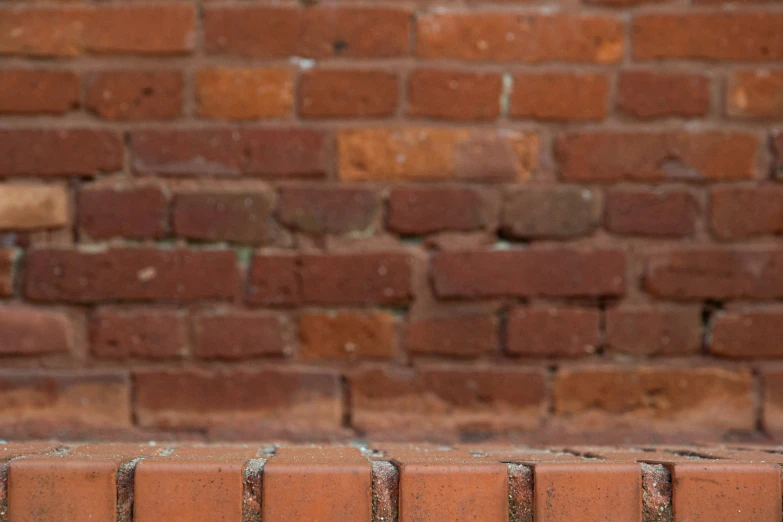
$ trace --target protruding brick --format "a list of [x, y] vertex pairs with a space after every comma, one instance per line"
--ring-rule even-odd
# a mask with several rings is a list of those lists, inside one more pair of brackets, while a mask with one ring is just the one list
[[104, 119], [123, 121], [148, 120], [166, 120], [173, 119], [180, 115], [182, 110], [184, 81], [182, 72], [166, 70], [152, 71], [128, 71], [102, 71], [89, 75], [86, 82], [86, 108]]
[[278, 305], [296, 305], [302, 300], [302, 287], [298, 276], [299, 266], [299, 256], [287, 253], [259, 251], [254, 255], [249, 272], [248, 283], [247, 302], [251, 304]]
[[608, 110], [609, 80], [607, 76], [602, 74], [542, 73], [522, 73], [513, 76], [513, 92], [510, 98], [509, 115], [515, 118], [546, 120], [600, 120], [605, 118]]
[[40, 309], [18, 305], [0, 306], [0, 354], [30, 356], [69, 352], [74, 344], [74, 331], [70, 320], [66, 314], [59, 312]]
[[558, 187], [554, 188], [527, 188], [510, 191], [505, 194], [501, 225], [503, 232], [511, 237], [524, 238], [565, 238], [590, 234], [597, 228], [601, 218], [601, 204], [597, 194], [588, 189], [576, 187]]
[[61, 228], [67, 224], [69, 219], [69, 196], [67, 187], [60, 185], [24, 184], [3, 184], [0, 188], [0, 230], [27, 230]]
[[561, 161], [561, 176], [568, 181], [594, 181], [598, 182], [631, 181], [714, 181], [751, 179], [756, 176], [756, 155], [760, 144], [758, 138], [752, 134], [707, 131], [698, 133], [690, 132], [601, 132], [562, 135], [557, 139], [556, 152]]
[[[562, 13], [550, 14], [523, 14], [511, 16], [504, 12], [446, 12], [426, 14], [417, 18], [417, 54], [422, 59], [453, 59], [476, 61], [510, 62], [514, 61], [534, 63], [548, 61], [611, 63], [619, 60], [623, 51], [623, 27], [621, 21], [615, 18], [595, 16], [580, 16]], [[523, 45], [524, 42], [536, 42], [536, 45]]]
[[710, 194], [710, 228], [713, 235], [719, 239], [726, 240], [741, 240], [766, 235], [775, 235], [783, 233], [783, 188], [767, 186], [769, 187], [719, 187], [712, 190]]
[[621, 252], [614, 250], [599, 250], [585, 251], [559, 248], [531, 250], [527, 249], [444, 252], [433, 257], [431, 268], [435, 291], [440, 298], [518, 296], [577, 296], [620, 295], [624, 294], [625, 274], [625, 257]]
[[777, 310], [762, 310], [756, 311], [733, 311], [719, 312], [713, 319], [712, 330], [710, 341], [710, 351], [717, 355], [732, 358], [770, 358], [783, 356], [783, 347], [779, 341], [783, 336], [783, 313]]
[[499, 352], [499, 322], [497, 317], [488, 313], [454, 313], [446, 316], [437, 315], [410, 319], [406, 332], [405, 345], [408, 352], [415, 355], [451, 356], [464, 357], [478, 357]]
[[168, 196], [159, 185], [147, 184], [128, 184], [124, 183], [110, 184], [101, 184], [82, 185], [78, 200], [78, 224], [80, 232], [86, 238], [97, 240], [119, 237], [142, 239], [160, 238], [165, 234], [168, 211]]
[[451, 120], [493, 120], [500, 115], [500, 99], [503, 86], [501, 76], [494, 73], [471, 72], [431, 69], [416, 69], [408, 77], [407, 112], [408, 116], [415, 116]]
[[13, 250], [7, 249], [0, 249], [0, 296], [7, 297], [12, 296], [14, 292], [14, 265], [15, 255]]
[[346, 130], [338, 132], [338, 171], [341, 178], [347, 180], [381, 180], [385, 179], [432, 180], [465, 179], [489, 181], [516, 180], [527, 180], [538, 165], [539, 140], [537, 135], [514, 131], [510, 131], [427, 128], [407, 128], [403, 129], [380, 129]]
[[90, 320], [90, 341], [92, 354], [97, 357], [107, 359], [121, 359], [134, 358], [155, 360], [178, 358], [187, 353], [189, 342], [189, 335], [184, 314], [171, 309], [137, 308], [124, 309], [120, 308], [105, 307], [99, 309]]
[[62, 114], [79, 107], [79, 78], [77, 74], [71, 71], [42, 70], [34, 69], [3, 69], [0, 73], [0, 114], [32, 114], [41, 113]]
[[271, 242], [274, 234], [271, 221], [273, 209], [273, 192], [264, 190], [256, 190], [208, 191], [181, 192], [174, 196], [172, 215], [173, 230], [176, 235], [192, 239], [212, 241], [231, 241], [256, 244]]
[[201, 313], [193, 317], [194, 349], [196, 356], [205, 359], [225, 359], [229, 360], [272, 355], [283, 355], [291, 351], [290, 327], [286, 318], [279, 314], [265, 312], [219, 311]]
[[441, 232], [482, 230], [495, 222], [498, 208], [497, 199], [479, 189], [453, 186], [435, 187], [403, 187], [394, 187], [389, 195], [387, 228], [400, 234], [415, 235]]
[[519, 307], [511, 311], [508, 317], [506, 337], [507, 349], [510, 354], [532, 357], [560, 357], [583, 356], [595, 353], [600, 343], [600, 313], [596, 310], [571, 307]]
[[239, 282], [235, 252], [231, 250], [159, 249], [146, 247], [132, 248], [117, 247], [94, 251], [63, 249], [37, 249], [29, 251], [25, 258], [26, 277], [25, 284], [25, 294], [29, 299], [37, 301], [64, 301], [82, 303], [121, 300], [146, 301], [155, 300], [186, 301], [202, 299], [230, 299], [237, 295]]
[[621, 112], [638, 119], [650, 119], [668, 117], [679, 117], [692, 118], [706, 115], [710, 108], [710, 84], [707, 76], [683, 73], [660, 73], [648, 71], [624, 71], [619, 76], [616, 104]]
[[324, 69], [309, 70], [301, 76], [298, 91], [298, 110], [300, 115], [307, 118], [369, 118], [390, 116], [396, 111], [399, 97], [399, 81], [397, 75], [390, 72], [374, 70]]
[[649, 191], [614, 189], [607, 192], [605, 206], [605, 226], [610, 232], [621, 235], [627, 235], [677, 237], [689, 236], [694, 233], [696, 220], [700, 209], [699, 203], [690, 192], [679, 190]]
[[299, 320], [299, 328], [302, 344], [299, 352], [302, 359], [366, 359], [373, 358], [390, 359], [396, 356], [396, 324], [394, 316], [387, 312], [313, 312], [301, 314]]
[[702, 343], [702, 323], [701, 310], [697, 307], [657, 307], [630, 306], [609, 309], [606, 313], [606, 352], [611, 353], [620, 353], [636, 355], [681, 355], [696, 354], [700, 352]]
[[196, 76], [195, 94], [199, 105], [199, 113], [202, 117], [222, 119], [234, 119], [238, 120], [268, 118], [281, 118], [291, 114], [293, 106], [293, 93], [294, 77], [292, 71], [285, 69], [221, 67], [199, 71]]
[[343, 187], [290, 186], [280, 189], [277, 216], [281, 223], [290, 228], [313, 234], [339, 234], [364, 231], [372, 227], [380, 207], [380, 199], [377, 193], [370, 189]]

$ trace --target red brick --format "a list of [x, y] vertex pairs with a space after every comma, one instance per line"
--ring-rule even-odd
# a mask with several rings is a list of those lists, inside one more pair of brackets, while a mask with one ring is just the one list
[[16, 369], [0, 371], [0, 436], [6, 437], [13, 431], [37, 424], [44, 427], [43, 433], [67, 433], [67, 428], [82, 427], [91, 429], [118, 428], [129, 426], [131, 421], [130, 382], [125, 373], [113, 371], [74, 370], [70, 371], [46, 370], [24, 370]]
[[178, 117], [182, 110], [184, 81], [182, 72], [166, 70], [154, 71], [101, 71], [89, 75], [86, 82], [86, 108], [103, 119], [123, 121], [148, 120], [168, 120]]
[[73, 349], [74, 342], [74, 331], [70, 320], [66, 314], [59, 312], [40, 309], [18, 305], [0, 306], [0, 354], [29, 356], [44, 355], [54, 353], [66, 353]]
[[170, 309], [136, 308], [127, 309], [102, 307], [92, 317], [90, 323], [90, 339], [91, 351], [94, 356], [104, 359], [125, 359], [129, 358], [150, 359], [167, 359], [180, 358], [188, 352], [189, 334], [184, 314]]
[[497, 218], [498, 202], [492, 195], [475, 188], [453, 186], [429, 187], [398, 186], [393, 188], [389, 196], [387, 226], [391, 230], [400, 234], [413, 235], [452, 231], [464, 231], [481, 230], [493, 225]]
[[642, 490], [641, 469], [637, 463], [564, 463], [552, 462], [535, 464], [534, 469], [534, 499], [535, 521], [540, 522], [553, 522], [582, 519], [591, 521], [610, 520], [621, 520], [631, 522], [642, 522]]
[[783, 347], [779, 341], [783, 336], [783, 314], [776, 310], [763, 310], [759, 311], [733, 311], [719, 312], [713, 319], [712, 330], [710, 340], [710, 351], [717, 355], [732, 358], [773, 358], [783, 356]]
[[700, 352], [702, 343], [702, 325], [701, 310], [697, 307], [661, 307], [627, 306], [606, 310], [606, 353], [619, 353], [637, 355], [681, 355], [696, 354]]
[[529, 296], [580, 296], [623, 295], [625, 283], [625, 256], [618, 250], [599, 250], [585, 251], [558, 248], [534, 250], [525, 249], [448, 252], [437, 254], [430, 265], [436, 294], [442, 298], [465, 297]]
[[502, 89], [502, 80], [500, 74], [438, 69], [416, 69], [409, 75], [407, 90], [407, 115], [413, 116], [451, 120], [494, 120], [500, 115], [500, 101]]
[[499, 349], [498, 328], [498, 318], [492, 314], [482, 313], [454, 313], [447, 316], [433, 316], [414, 318], [410, 319], [405, 338], [405, 345], [408, 352], [414, 355], [454, 356], [459, 357], [478, 357], [485, 355], [498, 353]]
[[129, 54], [170, 55], [185, 54], [193, 49], [195, 40], [195, 27], [196, 11], [194, 5], [182, 4], [155, 4], [151, 5], [107, 5], [89, 11], [86, 16], [83, 38], [85, 48], [95, 54]]
[[726, 97], [726, 112], [729, 116], [741, 118], [770, 118], [775, 119], [783, 117], [783, 71], [762, 69], [751, 71], [736, 71], [730, 76]]
[[200, 313], [193, 318], [194, 343], [195, 354], [202, 359], [222, 359], [231, 360], [273, 355], [284, 355], [291, 351], [290, 327], [286, 318], [279, 314], [265, 312], [219, 311]]
[[0, 249], [0, 297], [9, 297], [13, 295], [14, 291], [14, 276], [15, 254], [13, 250], [9, 249]]
[[249, 304], [280, 305], [296, 305], [302, 300], [302, 290], [298, 275], [299, 265], [299, 257], [291, 254], [276, 252], [265, 252], [261, 251], [254, 254], [248, 277], [248, 291], [246, 299]]
[[53, 229], [64, 228], [70, 220], [70, 197], [68, 189], [64, 186], [59, 184], [16, 183], [0, 185], [0, 230], [14, 230], [21, 231], [41, 229]]
[[25, 260], [26, 275], [25, 294], [29, 299], [37, 301], [65, 301], [81, 303], [122, 300], [147, 301], [153, 300], [188, 301], [203, 299], [230, 299], [238, 294], [238, 275], [235, 252], [231, 250], [191, 249], [159, 249], [148, 247], [131, 248], [118, 247], [102, 249], [94, 252], [77, 250], [44, 248], [28, 251]]
[[394, 369], [370, 368], [356, 371], [348, 375], [353, 408], [353, 425], [360, 430], [385, 436], [416, 433], [426, 433], [440, 437], [462, 433], [533, 429], [539, 424], [545, 409], [546, 384], [543, 370], [507, 367], [448, 367], [424, 367], [413, 370], [400, 368]]
[[770, 143], [773, 155], [772, 177], [776, 179], [783, 179], [783, 132], [779, 130], [773, 130], [770, 135]]
[[672, 467], [671, 472], [673, 487], [673, 509], [677, 517], [683, 520], [730, 520], [738, 522], [775, 522], [780, 518], [781, 506], [781, 491], [780, 468], [775, 464], [722, 462], [713, 460], [705, 462], [675, 463]]
[[301, 256], [301, 266], [300, 273], [302, 297], [305, 302], [314, 304], [377, 305], [404, 305], [412, 299], [412, 258], [404, 252], [371, 252], [360, 253], [305, 254]]
[[542, 73], [520, 73], [513, 77], [513, 92], [510, 98], [509, 114], [515, 118], [546, 120], [600, 120], [605, 118], [608, 110], [609, 80], [607, 76], [602, 74]]
[[306, 520], [339, 520], [343, 522], [364, 522], [371, 519], [373, 514], [372, 488], [372, 468], [370, 462], [357, 448], [317, 447], [281, 447], [264, 466], [262, 519], [267, 522], [296, 522]]
[[561, 186], [553, 188], [528, 188], [511, 190], [505, 194], [501, 224], [504, 234], [519, 238], [565, 238], [591, 234], [598, 226], [601, 219], [601, 203], [596, 194], [586, 188]]
[[277, 216], [278, 220], [287, 227], [307, 233], [318, 234], [339, 234], [366, 231], [373, 226], [380, 208], [380, 200], [377, 193], [369, 189], [337, 186], [332, 187], [316, 186], [288, 186], [280, 189]]
[[717, 181], [754, 178], [756, 174], [756, 156], [760, 143], [754, 134], [732, 133], [718, 131], [692, 132], [600, 132], [561, 135], [557, 140], [556, 151], [561, 161], [561, 175], [564, 180], [609, 182], [614, 181]]
[[29, 69], [2, 69], [0, 73], [0, 113], [11, 114], [28, 114], [43, 113], [60, 114], [68, 112], [79, 106], [79, 77], [74, 72], [68, 71]]
[[369, 180], [402, 179], [411, 181], [461, 179], [488, 181], [504, 181], [527, 180], [538, 165], [539, 139], [537, 135], [508, 129], [420, 128], [386, 129], [375, 128], [338, 131], [337, 141], [339, 178], [346, 180], [364, 181]]
[[18, 55], [36, 57], [72, 57], [81, 53], [83, 44], [83, 34], [86, 11], [81, 8], [18, 8], [6, 6], [0, 10], [0, 55]]
[[619, 189], [614, 189], [607, 192], [605, 206], [605, 226], [610, 232], [621, 235], [635, 235], [661, 237], [680, 237], [689, 236], [694, 233], [696, 220], [701, 206], [692, 194], [683, 190], [646, 191]]
[[763, 374], [761, 395], [763, 398], [763, 424], [766, 431], [778, 437], [783, 431], [783, 374], [778, 367], [765, 366]]
[[718, 432], [734, 430], [751, 430], [754, 424], [752, 384], [752, 377], [749, 371], [724, 369], [715, 367], [615, 366], [596, 365], [572, 368], [561, 368], [555, 376], [553, 387], [553, 404], [555, 416], [567, 421], [567, 428], [571, 430], [602, 430], [633, 426], [634, 429], [656, 432]]
[[710, 228], [712, 233], [716, 238], [724, 240], [741, 240], [766, 235], [778, 235], [783, 233], [783, 189], [776, 187], [720, 187], [712, 190], [710, 196]]
[[290, 115], [293, 107], [293, 98], [294, 78], [292, 72], [285, 69], [221, 67], [197, 71], [195, 91], [199, 107], [199, 113], [202, 117], [224, 119], [239, 119], [278, 118]]
[[[619, 19], [594, 16], [578, 16], [567, 14], [523, 14], [512, 16], [504, 12], [448, 12], [427, 14], [417, 18], [417, 54], [422, 59], [454, 59], [472, 61], [510, 62], [514, 61], [535, 63], [547, 61], [610, 63], [618, 61], [623, 53], [623, 26]], [[526, 42], [535, 42], [535, 45], [522, 45]]]
[[269, 191], [234, 190], [221, 192], [217, 191], [183, 192], [175, 195], [172, 213], [173, 230], [176, 235], [187, 238], [211, 241], [231, 241], [256, 244], [269, 242], [273, 236], [271, 220], [273, 209], [273, 194]]
[[299, 355], [304, 359], [363, 359], [376, 358], [387, 359], [394, 358], [396, 354], [396, 321], [391, 313], [379, 312], [306, 312], [299, 316], [299, 329], [302, 342]]
[[645, 278], [647, 291], [656, 296], [678, 300], [727, 299], [777, 299], [783, 297], [783, 250], [773, 249], [739, 249], [727, 250], [712, 248], [701, 248], [658, 253], [649, 257]]
[[637, 119], [650, 119], [666, 117], [681, 117], [690, 118], [707, 115], [710, 108], [710, 85], [709, 78], [703, 75], [682, 73], [660, 73], [649, 71], [624, 71], [619, 76], [616, 99], [617, 108], [622, 112]]
[[78, 205], [78, 226], [83, 238], [87, 237], [96, 240], [123, 237], [141, 239], [161, 238], [165, 234], [168, 209], [168, 197], [161, 187], [156, 185], [118, 183], [114, 184], [103, 183], [97, 184], [83, 185], [79, 194]]
[[320, 6], [306, 8], [257, 6], [233, 6], [229, 7], [208, 7], [204, 13], [205, 46], [208, 52], [214, 54], [225, 54], [257, 58], [300, 56], [316, 58], [342, 57], [353, 58], [382, 58], [406, 55], [409, 51], [410, 13], [401, 9], [349, 7], [344, 8]]
[[200, 428], [250, 421], [263, 428], [284, 427], [296, 430], [339, 426], [342, 420], [341, 401], [338, 375], [324, 370], [289, 369], [150, 370], [138, 372], [135, 377], [136, 387], [136, 412], [140, 426], [169, 428]]
[[583, 356], [595, 353], [600, 343], [600, 312], [596, 310], [571, 307], [551, 307], [515, 308], [510, 312], [507, 323], [506, 341], [508, 353], [533, 357], [562, 357]]
[[783, 41], [779, 37], [779, 28], [783, 22], [783, 14], [763, 11], [740, 12], [646, 13], [636, 17], [633, 21], [631, 39], [634, 58], [641, 60], [666, 58], [675, 59], [735, 60], [746, 61], [774, 61], [783, 58]]
[[399, 98], [399, 81], [396, 74], [378, 70], [318, 69], [304, 72], [300, 77], [297, 106], [300, 115], [307, 118], [325, 118], [380, 117], [391, 116], [396, 110]]
[[132, 132], [130, 144], [131, 164], [136, 173], [151, 175], [210, 176], [230, 177], [237, 176], [319, 176], [324, 174], [327, 162], [325, 135], [321, 131], [302, 129], [263, 129], [218, 127], [203, 129], [158, 130]]
[[92, 176], [97, 174], [118, 171], [123, 167], [123, 146], [121, 136], [117, 133], [110, 131], [79, 129], [45, 130], [7, 129], [0, 131], [0, 176]]

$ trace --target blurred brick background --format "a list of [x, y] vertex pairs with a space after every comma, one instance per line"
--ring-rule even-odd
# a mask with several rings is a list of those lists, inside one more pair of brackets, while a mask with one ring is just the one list
[[5, 1], [0, 9], [0, 438], [218, 439], [374, 437], [477, 441], [494, 438], [529, 442], [783, 439], [783, 200], [783, 66], [783, 12], [778, 1], [737, 0], [397, 1]]

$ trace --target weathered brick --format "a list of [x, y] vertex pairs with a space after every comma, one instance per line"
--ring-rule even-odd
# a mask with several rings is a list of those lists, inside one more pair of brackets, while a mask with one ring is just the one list
[[89, 176], [121, 170], [123, 161], [123, 146], [121, 136], [117, 133], [110, 131], [79, 129], [41, 130], [14, 129], [0, 130], [0, 176]]
[[131, 132], [130, 150], [132, 167], [137, 173], [151, 175], [199, 176], [203, 175], [227, 177], [238, 176], [320, 176], [324, 174], [327, 162], [325, 134], [317, 130], [299, 129], [262, 129], [217, 127], [204, 129], [158, 130]]
[[407, 115], [450, 120], [494, 120], [500, 115], [500, 99], [503, 86], [501, 76], [495, 73], [470, 72], [440, 69], [416, 69], [409, 75], [407, 89]]
[[575, 368], [561, 368], [555, 376], [553, 387], [554, 415], [568, 419], [568, 428], [574, 430], [587, 429], [604, 430], [610, 427], [633, 426], [637, 429], [668, 431], [672, 430], [689, 431], [751, 430], [754, 424], [752, 384], [751, 373], [746, 370], [730, 370], [716, 367], [614, 366], [595, 365]]
[[287, 253], [258, 251], [253, 257], [248, 277], [248, 291], [246, 297], [247, 302], [251, 304], [278, 305], [296, 305], [302, 300], [302, 287], [298, 276], [299, 264], [299, 256]]
[[431, 269], [435, 292], [440, 298], [511, 296], [580, 296], [623, 295], [625, 283], [625, 256], [618, 250], [595, 250], [587, 251], [559, 248], [534, 250], [523, 249], [446, 252], [435, 255], [432, 261]]
[[315, 234], [339, 234], [364, 231], [372, 228], [380, 207], [380, 199], [377, 193], [370, 189], [347, 187], [300, 186], [288, 186], [280, 189], [277, 216], [282, 224], [292, 229]]
[[103, 119], [123, 121], [150, 120], [167, 120], [177, 118], [182, 112], [184, 79], [182, 72], [166, 70], [124, 71], [117, 70], [113, 71], [102, 71], [87, 75], [85, 107]]
[[783, 334], [783, 314], [777, 310], [750, 311], [730, 311], [720, 312], [714, 317], [710, 339], [710, 351], [717, 355], [732, 358], [774, 358], [783, 356], [783, 348], [779, 342]]
[[561, 161], [561, 175], [564, 180], [609, 182], [614, 181], [714, 181], [751, 179], [756, 176], [756, 156], [760, 143], [754, 134], [732, 133], [719, 131], [691, 132], [618, 132], [600, 131], [596, 132], [562, 135], [557, 139], [556, 152]]
[[414, 370], [370, 368], [352, 372], [348, 377], [352, 397], [354, 426], [364, 432], [390, 435], [403, 430], [407, 433], [428, 433], [440, 436], [462, 433], [528, 429], [536, 427], [544, 414], [546, 392], [544, 371], [535, 369], [502, 367], [478, 367], [472, 368], [441, 366], [418, 368]]
[[595, 353], [600, 343], [600, 313], [596, 310], [571, 307], [519, 307], [512, 310], [508, 315], [506, 337], [507, 351], [512, 354], [533, 357], [562, 357], [583, 356]]
[[173, 230], [176, 235], [188, 238], [212, 241], [232, 241], [257, 244], [269, 242], [273, 236], [271, 219], [273, 210], [273, 194], [269, 191], [232, 190], [234, 191], [206, 191], [182, 192], [175, 195], [173, 203], [172, 216]]
[[173, 4], [129, 5], [107, 5], [87, 11], [83, 36], [85, 49], [98, 54], [129, 54], [174, 55], [187, 53], [193, 49], [195, 40], [195, 31], [196, 9], [192, 4]]
[[[426, 14], [417, 18], [417, 54], [422, 59], [457, 59], [471, 61], [509, 62], [514, 61], [534, 63], [548, 61], [611, 63], [619, 60], [623, 52], [623, 26], [621, 21], [615, 18], [594, 16], [581, 16], [561, 13], [553, 14], [522, 14], [511, 16], [503, 12], [447, 12]], [[535, 42], [535, 45], [521, 45], [525, 42]]]
[[770, 187], [719, 187], [712, 190], [710, 194], [710, 228], [713, 235], [719, 239], [726, 240], [741, 240], [766, 235], [777, 235], [783, 233], [783, 188]]
[[193, 317], [194, 351], [197, 356], [204, 359], [241, 359], [254, 357], [286, 354], [292, 350], [288, 321], [284, 316], [275, 313], [222, 310], [200, 313]]
[[299, 352], [302, 359], [364, 359], [375, 358], [390, 359], [396, 356], [396, 321], [392, 314], [385, 312], [312, 312], [304, 312], [299, 319], [299, 327], [302, 344]]
[[426, 187], [412, 187], [399, 186], [393, 188], [389, 196], [387, 226], [390, 230], [402, 234], [424, 234], [440, 232], [481, 230], [495, 223], [499, 204], [495, 197], [478, 189], [458, 186]]
[[256, 58], [268, 58], [294, 56], [317, 58], [341, 57], [354, 58], [382, 58], [406, 55], [409, 51], [410, 14], [407, 10], [388, 8], [311, 6], [305, 9], [290, 7], [250, 6], [232, 6], [228, 7], [208, 7], [204, 13], [205, 47], [209, 53], [233, 55]]
[[777, 299], [783, 297], [783, 250], [766, 248], [725, 250], [716, 248], [699, 248], [657, 253], [649, 256], [645, 278], [647, 291], [656, 296], [678, 300], [727, 299]]
[[667, 58], [672, 59], [692, 59], [758, 61], [773, 61], [783, 58], [783, 42], [779, 37], [779, 28], [783, 22], [783, 14], [762, 11], [731, 12], [647, 13], [636, 16], [633, 22], [631, 40], [634, 58], [642, 60]]
[[74, 347], [74, 331], [70, 319], [65, 313], [40, 309], [19, 305], [0, 306], [0, 355], [14, 355], [31, 356], [69, 352]]
[[385, 179], [432, 180], [465, 179], [489, 181], [527, 180], [538, 165], [539, 140], [537, 135], [508, 130], [484, 130], [421, 128], [405, 128], [401, 129], [375, 129], [345, 130], [338, 132], [338, 170], [340, 178], [347, 180], [381, 180]]
[[0, 249], [0, 296], [5, 297], [13, 296], [14, 291], [14, 274], [15, 254], [12, 249]]
[[668, 117], [681, 117], [690, 118], [707, 115], [710, 108], [710, 85], [709, 78], [703, 75], [683, 73], [661, 73], [649, 71], [624, 71], [619, 75], [616, 99], [617, 108], [622, 112], [637, 119], [650, 119]]
[[262, 427], [284, 426], [290, 428], [318, 428], [339, 426], [342, 418], [338, 375], [325, 370], [289, 369], [148, 370], [136, 372], [136, 413], [140, 425], [175, 428], [200, 428], [251, 421]]
[[689, 236], [694, 233], [696, 220], [700, 209], [699, 203], [691, 193], [683, 190], [647, 191], [620, 189], [614, 189], [607, 192], [605, 203], [605, 227], [612, 233], [623, 235], [662, 236], [678, 237]]
[[520, 238], [566, 238], [590, 234], [598, 227], [601, 217], [601, 204], [597, 195], [587, 188], [567, 187], [514, 189], [505, 194], [501, 223], [502, 231], [509, 236]]
[[412, 355], [426, 355], [468, 357], [479, 357], [485, 355], [499, 353], [499, 321], [495, 315], [488, 313], [453, 313], [449, 315], [434, 315], [409, 319], [405, 340], [405, 348]]
[[27, 184], [3, 184], [0, 188], [0, 230], [27, 230], [61, 228], [65, 227], [69, 219], [69, 195], [66, 187], [59, 185]]
[[761, 69], [752, 71], [746, 70], [733, 72], [730, 78], [726, 95], [726, 113], [730, 116], [742, 118], [783, 118], [783, 71]]
[[168, 197], [160, 186], [150, 184], [102, 183], [82, 186], [78, 200], [78, 226], [82, 236], [97, 240], [121, 237], [144, 239], [161, 237], [165, 234], [168, 208]]
[[326, 69], [318, 69], [305, 72], [301, 75], [298, 90], [298, 111], [301, 116], [308, 118], [365, 118], [392, 116], [396, 110], [399, 98], [399, 80], [395, 73], [373, 70]]
[[232, 299], [238, 294], [238, 275], [235, 252], [231, 250], [159, 249], [148, 247], [128, 248], [118, 247], [91, 251], [41, 248], [29, 251], [25, 258], [25, 295], [33, 301], [64, 301], [82, 303], [122, 300], [145, 301], [155, 300], [186, 301], [205, 299]]
[[225, 67], [199, 70], [195, 79], [195, 93], [199, 106], [198, 111], [202, 117], [222, 119], [238, 119], [280, 118], [291, 114], [293, 106], [293, 93], [294, 79], [292, 71], [285, 69]]
[[44, 70], [38, 69], [2, 69], [0, 73], [0, 114], [30, 114], [41, 113], [62, 114], [79, 107], [79, 78], [77, 74], [71, 71]]
[[166, 359], [179, 358], [187, 353], [189, 342], [189, 334], [184, 314], [171, 309], [137, 308], [125, 308], [101, 307], [90, 319], [90, 339], [91, 351], [94, 356], [104, 359], [125, 359], [129, 358], [150, 359]]
[[515, 118], [546, 120], [600, 120], [605, 118], [608, 110], [609, 80], [606, 75], [591, 73], [520, 73], [513, 76], [513, 91], [510, 97], [509, 115]]
[[702, 323], [701, 310], [697, 307], [668, 307], [625, 306], [606, 310], [605, 339], [607, 353], [617, 353], [652, 356], [659, 355], [681, 355], [696, 354], [700, 352], [702, 343]]

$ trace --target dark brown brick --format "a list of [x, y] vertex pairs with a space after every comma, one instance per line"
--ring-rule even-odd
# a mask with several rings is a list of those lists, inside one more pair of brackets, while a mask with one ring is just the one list
[[767, 235], [778, 235], [783, 234], [783, 188], [768, 186], [766, 187], [719, 187], [712, 190], [710, 194], [710, 228], [713, 235], [719, 239], [726, 240], [740, 240]]
[[661, 355], [681, 355], [696, 354], [701, 351], [702, 339], [702, 323], [701, 310], [697, 307], [660, 307], [629, 306], [610, 309], [606, 313], [606, 352], [650, 356]]
[[67, 353], [72, 350], [75, 343], [74, 329], [71, 321], [65, 313], [40, 309], [19, 305], [0, 306], [0, 355], [10, 355], [33, 356], [62, 353]]
[[528, 188], [513, 190], [505, 194], [501, 224], [504, 233], [512, 237], [521, 238], [565, 238], [589, 234], [597, 228], [600, 222], [601, 214], [600, 200], [596, 194], [588, 189], [576, 187], [559, 187], [555, 188]]
[[273, 355], [283, 355], [291, 352], [293, 348], [290, 336], [290, 325], [285, 317], [277, 313], [218, 310], [218, 311], [200, 313], [193, 318], [194, 344], [194, 351], [197, 356], [204, 359], [223, 359], [230, 360]]
[[783, 356], [783, 347], [780, 342], [783, 335], [783, 314], [778, 310], [762, 310], [755, 311], [731, 311], [719, 312], [713, 319], [712, 330], [710, 341], [710, 351], [717, 355], [732, 358], [778, 358]]
[[165, 234], [168, 209], [168, 196], [160, 186], [147, 184], [129, 184], [125, 183], [109, 184], [102, 183], [83, 186], [79, 194], [78, 203], [78, 224], [81, 235], [97, 240], [119, 237], [142, 239], [160, 238]]
[[437, 315], [410, 319], [406, 332], [405, 345], [408, 352], [414, 355], [424, 355], [470, 357], [478, 357], [489, 354], [497, 353], [499, 349], [499, 321], [495, 315], [487, 313], [455, 313], [448, 315]]
[[396, 111], [399, 97], [399, 81], [397, 75], [386, 71], [335, 69], [319, 69], [307, 71], [301, 76], [298, 91], [298, 109], [301, 116], [308, 118], [374, 118], [390, 116]]
[[172, 215], [173, 230], [176, 235], [187, 238], [211, 241], [230, 241], [255, 244], [262, 244], [272, 241], [273, 233], [271, 220], [272, 216], [274, 195], [271, 191], [246, 190], [238, 191], [205, 191], [180, 192], [174, 196]]
[[500, 100], [502, 88], [502, 80], [500, 74], [431, 69], [416, 69], [408, 77], [407, 114], [413, 116], [452, 120], [492, 120], [500, 116]]
[[42, 70], [34, 69], [2, 69], [0, 73], [0, 114], [30, 114], [43, 113], [60, 114], [73, 110], [79, 106], [79, 78], [77, 74], [71, 71]]
[[440, 232], [482, 230], [496, 221], [498, 206], [496, 198], [478, 189], [463, 187], [396, 187], [390, 192], [388, 211], [388, 228], [397, 233], [414, 235]]
[[521, 307], [513, 309], [508, 315], [506, 337], [507, 349], [510, 354], [532, 357], [563, 357], [584, 356], [596, 353], [600, 343], [600, 314], [598, 310], [551, 306], [549, 307]]
[[710, 88], [709, 79], [703, 75], [679, 73], [660, 73], [649, 71], [627, 71], [621, 73], [619, 77], [616, 103], [619, 110], [628, 115], [640, 119], [649, 119], [667, 117], [683, 117], [690, 118], [707, 115], [710, 108]]
[[106, 359], [125, 359], [129, 358], [150, 359], [164, 359], [181, 358], [188, 352], [189, 334], [184, 313], [169, 309], [141, 308], [124, 308], [102, 307], [92, 316], [90, 323], [90, 342], [92, 355]]
[[299, 257], [292, 253], [259, 251], [254, 255], [248, 277], [248, 292], [246, 298], [248, 303], [260, 305], [296, 305], [302, 301], [302, 287], [299, 277]]
[[379, 211], [380, 201], [378, 194], [374, 191], [362, 188], [338, 187], [292, 186], [282, 188], [279, 193], [278, 218], [283, 225], [293, 229], [315, 234], [340, 234], [365, 231], [372, 227]]
[[131, 121], [136, 120], [164, 120], [173, 119], [180, 115], [182, 110], [184, 80], [181, 71], [103, 71], [92, 74], [87, 79], [85, 107], [100, 117], [109, 120]]
[[614, 189], [607, 192], [605, 206], [605, 226], [610, 232], [621, 235], [629, 235], [675, 237], [691, 236], [694, 232], [696, 220], [700, 207], [694, 196], [689, 192], [677, 190], [649, 191]]

